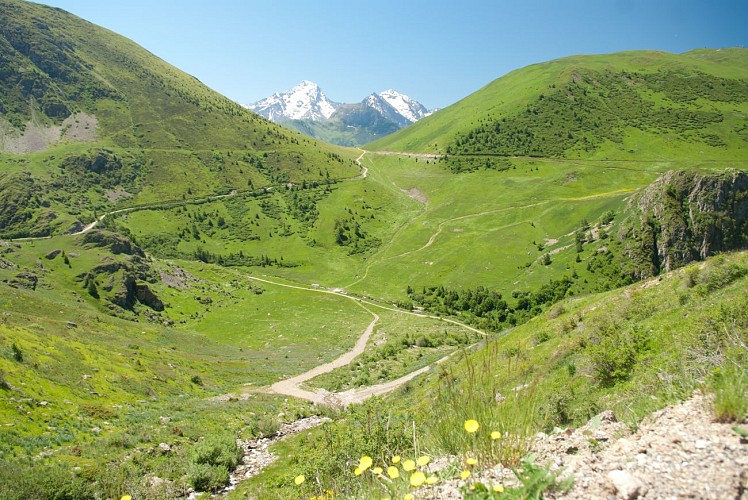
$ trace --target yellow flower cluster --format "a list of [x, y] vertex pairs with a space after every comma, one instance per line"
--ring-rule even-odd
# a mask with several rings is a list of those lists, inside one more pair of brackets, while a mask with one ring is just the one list
[[334, 498], [334, 491], [329, 489], [325, 489], [323, 495], [316, 496], [312, 496], [309, 500], [333, 500]]
[[[389, 463], [382, 466], [374, 466], [374, 461], [371, 456], [365, 455], [360, 457], [358, 464], [353, 471], [355, 476], [361, 476], [369, 469], [373, 475], [390, 493], [399, 497], [403, 493], [402, 488], [419, 488], [425, 485], [430, 486], [436, 484], [439, 480], [435, 474], [427, 474], [427, 470], [418, 470], [425, 467], [431, 462], [431, 458], [427, 455], [420, 456], [415, 459], [403, 458], [398, 455], [392, 456]], [[478, 460], [473, 456], [467, 456], [465, 460], [466, 467], [460, 474], [461, 479], [466, 480], [471, 477], [473, 468], [478, 464]], [[464, 420], [463, 428], [468, 434], [475, 435], [481, 427], [480, 423], [474, 419]], [[325, 489], [325, 496], [312, 497], [312, 500], [327, 500], [333, 498], [333, 492]], [[502, 438], [502, 433], [498, 431], [490, 431], [490, 440], [495, 441]], [[305, 476], [299, 475], [293, 480], [297, 486], [301, 486], [306, 480]], [[503, 492], [505, 487], [501, 484], [492, 485], [493, 492]], [[412, 493], [408, 493], [401, 497], [410, 500], [414, 498]], [[122, 500], [131, 500], [123, 497]]]
[[[361, 456], [358, 466], [354, 470], [354, 475], [359, 476], [370, 469], [376, 478], [384, 481], [383, 485], [392, 492], [399, 489], [399, 484], [403, 484], [395, 481], [402, 478], [410, 487], [417, 488], [425, 485], [429, 486], [438, 483], [438, 477], [432, 474], [428, 475], [425, 471], [418, 469], [425, 467], [431, 462], [431, 458], [427, 455], [420, 456], [415, 459], [403, 459], [400, 455], [396, 455], [390, 458], [390, 464], [387, 464], [386, 470], [382, 467], [377, 466], [373, 467], [373, 459], [369, 456]], [[402, 498], [407, 498], [413, 494], [407, 494]]]
[[[467, 467], [460, 473], [460, 477], [462, 480], [466, 480], [470, 478], [472, 474], [472, 469], [477, 465], [478, 461], [474, 456], [468, 456], [465, 460]], [[469, 419], [464, 422], [463, 427], [468, 434], [474, 434], [480, 429], [480, 423], [474, 419]], [[490, 437], [493, 442], [502, 438], [502, 433], [498, 431], [491, 431]], [[493, 491], [499, 493], [504, 492], [504, 486], [500, 483], [492, 486]], [[473, 490], [476, 485], [471, 485], [469, 489]]]

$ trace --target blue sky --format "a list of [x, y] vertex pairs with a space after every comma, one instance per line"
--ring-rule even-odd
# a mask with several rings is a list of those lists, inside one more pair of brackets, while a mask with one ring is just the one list
[[679, 52], [705, 47], [748, 46], [748, 5], [747, 1], [637, 0], [551, 0], [495, 1], [385, 0], [370, 1], [344, 0], [47, 0], [40, 3], [57, 6], [129, 38], [223, 94], [242, 103], [253, 102], [278, 91], [284, 91], [303, 79], [316, 81], [331, 99], [341, 102], [358, 102], [372, 92], [392, 88], [416, 98], [428, 107], [444, 107], [472, 93], [503, 74], [526, 65], [575, 54], [592, 54], [639, 49], [649, 49]]

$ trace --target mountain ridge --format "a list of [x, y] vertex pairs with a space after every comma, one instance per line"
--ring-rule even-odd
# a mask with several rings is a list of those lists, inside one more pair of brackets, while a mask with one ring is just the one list
[[[745, 151], [740, 112], [733, 104], [743, 105], [747, 101], [745, 87], [748, 83], [748, 48], [722, 49], [702, 49], [676, 54], [659, 51], [629, 51], [610, 54], [567, 57], [520, 68], [498, 78], [472, 94], [409, 128], [369, 144], [370, 149], [430, 153], [477, 154], [595, 158], [637, 158], [640, 150], [661, 151], [659, 157], [700, 154], [696, 142], [703, 142], [715, 156], [724, 156], [718, 143], [710, 144], [710, 136], [726, 137], [740, 151]], [[668, 145], [655, 130], [664, 126], [677, 137]], [[608, 110], [607, 100], [622, 106]], [[723, 130], [727, 124], [731, 130], [728, 135]], [[708, 110], [697, 99], [709, 104]], [[706, 111], [719, 113], [711, 117]], [[685, 147], [674, 147], [676, 142]]]
[[389, 88], [379, 93], [373, 92], [358, 103], [341, 103], [329, 100], [319, 85], [308, 80], [303, 80], [283, 93], [277, 92], [270, 96], [254, 103], [241, 105], [246, 108], [270, 120], [319, 139], [345, 146], [357, 146], [405, 127], [433, 113], [415, 99]]

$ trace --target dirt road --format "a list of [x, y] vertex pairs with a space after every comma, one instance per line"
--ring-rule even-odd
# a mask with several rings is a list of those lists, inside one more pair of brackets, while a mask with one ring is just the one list
[[270, 387], [269, 391], [275, 393], [287, 395], [303, 399], [316, 403], [337, 405], [335, 404], [339, 403], [337, 394], [321, 390], [317, 392], [308, 391], [300, 388], [300, 384], [320, 375], [330, 372], [337, 368], [345, 366], [351, 363], [353, 359], [363, 353], [367, 343], [380, 317], [376, 313], [369, 311], [375, 317], [360, 337], [352, 349], [330, 362], [318, 366], [306, 372], [291, 378], [277, 382]]

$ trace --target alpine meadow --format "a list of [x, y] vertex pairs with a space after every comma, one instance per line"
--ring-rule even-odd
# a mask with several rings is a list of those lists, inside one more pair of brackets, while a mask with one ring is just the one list
[[20, 0], [0, 0], [0, 499], [295, 498], [655, 498], [660, 497], [741, 498], [748, 489], [748, 60], [748, 48], [699, 49], [680, 54], [646, 51], [567, 57], [514, 70], [459, 101], [358, 149], [330, 144], [265, 120], [134, 43], [60, 9]]

